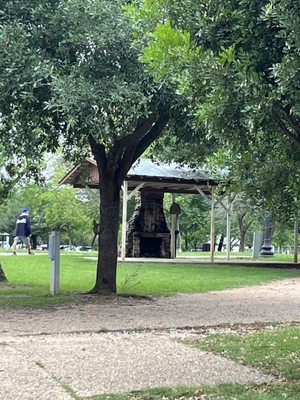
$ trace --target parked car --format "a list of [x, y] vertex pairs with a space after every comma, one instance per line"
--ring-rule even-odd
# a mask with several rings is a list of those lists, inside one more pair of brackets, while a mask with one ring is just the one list
[[39, 250], [48, 250], [48, 243], [44, 243], [40, 244], [37, 248]]
[[76, 250], [75, 247], [76, 246], [70, 245], [60, 245], [60, 250], [63, 251], [72, 251]]
[[79, 246], [75, 248], [77, 249], [75, 250], [80, 251], [91, 251], [93, 250], [91, 246]]

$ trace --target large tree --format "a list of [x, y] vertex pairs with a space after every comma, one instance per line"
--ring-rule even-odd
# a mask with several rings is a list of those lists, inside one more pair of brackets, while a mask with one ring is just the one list
[[[128, 8], [128, 12], [136, 23], [137, 30], [144, 33], [140, 42], [143, 54], [142, 59], [155, 78], [172, 87], [189, 100], [190, 110], [196, 117], [208, 137], [214, 137], [228, 150], [227, 165], [231, 165], [231, 182], [235, 181], [235, 189], [239, 192], [246, 190], [260, 205], [270, 209], [282, 219], [298, 213], [299, 185], [300, 113], [299, 71], [300, 67], [300, 29], [299, 25], [300, 3], [293, 0], [264, 1], [230, 0], [205, 1], [199, 0], [135, 0]], [[189, 158], [197, 162], [199, 153], [196, 147], [190, 151]], [[177, 153], [169, 149], [167, 156], [177, 157]]]
[[123, 6], [127, 1], [91, 0], [30, 0], [24, 1], [4, 0], [1, 5], [0, 22], [0, 96], [1, 140], [12, 152], [34, 158], [46, 151], [54, 151], [61, 146], [66, 157], [73, 160], [81, 159], [91, 152], [96, 160], [100, 179], [100, 225], [99, 252], [96, 281], [92, 293], [116, 293], [117, 242], [121, 185], [131, 165], [163, 131], [173, 111], [170, 107], [170, 95], [144, 71], [138, 59], [139, 55], [132, 43], [132, 36], [130, 24], [123, 14]]
[[143, 60], [155, 76], [174, 85], [191, 100], [199, 117], [205, 120], [208, 131], [216, 130], [229, 138], [242, 139], [262, 128], [266, 135], [278, 130], [289, 137], [296, 145], [300, 146], [300, 107], [299, 84], [300, 50], [299, 46], [300, 30], [298, 21], [300, 12], [299, 2], [294, 0], [263, 1], [231, 0], [186, 0], [178, 2], [174, 0], [134, 0], [134, 5], [128, 7], [140, 31], [144, 32], [144, 41]]

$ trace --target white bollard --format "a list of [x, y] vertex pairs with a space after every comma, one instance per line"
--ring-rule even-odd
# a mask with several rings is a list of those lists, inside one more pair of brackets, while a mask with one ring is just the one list
[[50, 235], [49, 236], [49, 257], [51, 261], [50, 282], [50, 293], [53, 295], [59, 294], [60, 280], [60, 232], [56, 231], [52, 231]]
[[259, 232], [255, 231], [253, 237], [253, 241], [252, 258], [254, 259], [259, 258], [260, 249], [261, 243], [261, 232]]

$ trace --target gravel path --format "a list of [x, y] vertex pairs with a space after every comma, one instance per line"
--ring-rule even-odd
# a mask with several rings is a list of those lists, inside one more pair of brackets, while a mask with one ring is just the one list
[[229, 324], [247, 324], [259, 322], [300, 322], [300, 277], [270, 283], [263, 285], [203, 294], [179, 295], [167, 298], [144, 299], [126, 298], [93, 300], [78, 306], [23, 311], [17, 310], [7, 311], [0, 308], [0, 349], [1, 353], [0, 376], [0, 400], [52, 400], [82, 398], [102, 393], [127, 391], [150, 387], [186, 385], [211, 384], [225, 382], [256, 383], [271, 382], [274, 378], [225, 359], [182, 344], [178, 339], [189, 338], [211, 329], [218, 329]]

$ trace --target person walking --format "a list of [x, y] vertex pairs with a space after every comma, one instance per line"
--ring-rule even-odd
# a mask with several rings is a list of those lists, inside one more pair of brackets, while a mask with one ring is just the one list
[[29, 212], [27, 208], [24, 208], [21, 213], [16, 222], [15, 234], [14, 241], [11, 247], [13, 251], [13, 255], [16, 255], [16, 246], [19, 241], [20, 241], [25, 244], [28, 251], [28, 254], [33, 254], [31, 251], [30, 237], [31, 235], [31, 227], [30, 223]]
[[97, 236], [99, 236], [100, 232], [100, 224], [98, 223], [94, 220], [93, 223], [93, 231], [94, 235], [91, 245], [91, 246], [94, 251], [94, 244]]

